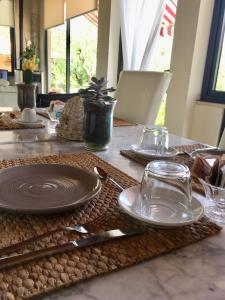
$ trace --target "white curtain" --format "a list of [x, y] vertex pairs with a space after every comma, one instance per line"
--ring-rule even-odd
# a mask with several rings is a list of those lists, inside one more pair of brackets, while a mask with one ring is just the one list
[[120, 0], [121, 26], [123, 56], [124, 70], [149, 70], [150, 62], [152, 55], [156, 39], [159, 33], [161, 23], [164, 11], [165, 5], [165, 0]]

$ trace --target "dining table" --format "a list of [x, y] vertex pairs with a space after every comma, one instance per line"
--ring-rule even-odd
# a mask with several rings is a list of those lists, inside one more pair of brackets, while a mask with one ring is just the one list
[[[218, 234], [169, 253], [121, 270], [89, 279], [76, 284], [64, 289], [58, 290], [46, 295], [41, 295], [38, 299], [53, 300], [113, 300], [117, 299], [122, 300], [188, 300], [192, 299], [197, 300], [225, 299], [225, 234], [223, 229]], [[85, 151], [83, 142], [72, 141], [57, 137], [55, 129], [56, 123], [49, 120], [43, 117], [45, 128], [32, 129], [0, 130], [0, 161], [4, 160], [19, 159], [52, 155], [77, 153]], [[121, 155], [120, 149], [129, 149], [130, 145], [137, 143], [140, 137], [143, 127], [142, 125], [129, 126], [114, 127], [111, 143], [106, 151], [98, 152], [93, 153], [97, 156], [140, 182], [143, 176], [144, 166]], [[169, 146], [190, 145], [195, 144], [198, 142], [188, 139], [169, 134]], [[196, 197], [205, 205], [207, 205], [207, 201], [204, 196], [196, 193]]]

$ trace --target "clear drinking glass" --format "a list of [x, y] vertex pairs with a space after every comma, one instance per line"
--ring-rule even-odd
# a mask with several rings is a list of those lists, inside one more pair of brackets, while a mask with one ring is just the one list
[[139, 145], [142, 150], [147, 150], [152, 149], [150, 150], [155, 150], [156, 154], [163, 154], [168, 148], [168, 131], [166, 127], [156, 126], [157, 125], [153, 125], [149, 126], [145, 126], [143, 130], [142, 135], [140, 139]]
[[214, 186], [206, 182], [202, 179], [199, 178], [199, 179], [203, 186], [205, 191], [206, 197], [206, 198], [212, 202], [214, 204], [210, 206], [206, 206], [205, 210], [205, 214], [211, 219], [222, 224], [225, 224], [225, 188]]
[[146, 166], [142, 180], [140, 191], [143, 203], [148, 207], [148, 212], [155, 219], [161, 219], [169, 221], [173, 220], [183, 221], [188, 220], [193, 216], [192, 203], [192, 194], [190, 170], [187, 166], [169, 161], [160, 161], [156, 160], [151, 162]]

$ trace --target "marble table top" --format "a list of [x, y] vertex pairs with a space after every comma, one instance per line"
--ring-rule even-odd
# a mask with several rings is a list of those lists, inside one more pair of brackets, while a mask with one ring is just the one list
[[[54, 292], [53, 294], [42, 297], [40, 299], [51, 300], [56, 300], [60, 299], [69, 300], [113, 300], [117, 299], [124, 300], [188, 300], [192, 299], [197, 300], [225, 299], [225, 235], [223, 231], [217, 235], [200, 242], [146, 262], [105, 276], [99, 277], [86, 281], [64, 290]], [[57, 139], [54, 130], [54, 124], [46, 120], [46, 127], [43, 129], [37, 129], [6, 131], [0, 131], [0, 159], [10, 159], [64, 153], [74, 153], [83, 150], [84, 148], [82, 143]], [[128, 146], [138, 141], [142, 129], [141, 125], [132, 127], [120, 127], [114, 128], [113, 136], [111, 144], [107, 151], [95, 154], [140, 181], [143, 173], [143, 167], [134, 162], [132, 162], [119, 154], [119, 150], [128, 148]], [[170, 145], [192, 144], [194, 141], [189, 140], [170, 135]], [[203, 198], [199, 200], [205, 201]]]

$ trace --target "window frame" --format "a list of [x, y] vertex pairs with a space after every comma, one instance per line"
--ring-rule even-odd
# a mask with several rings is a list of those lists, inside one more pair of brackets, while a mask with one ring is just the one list
[[[71, 19], [69, 19], [65, 21], [66, 27], [66, 92], [67, 94], [70, 93], [70, 75], [71, 71], [70, 66], [71, 50], [70, 46], [71, 40], [71, 27], [70, 23]], [[48, 29], [46, 29], [45, 32], [45, 51], [46, 63], [45, 61], [46, 67], [46, 89], [48, 94], [49, 92], [49, 87], [50, 89], [49, 82], [50, 82], [49, 77], [49, 63], [48, 65], [49, 60], [48, 43]]]
[[[45, 54], [46, 61], [45, 59], [46, 77], [46, 92], [49, 93], [50, 93], [50, 83], [49, 64], [49, 46], [48, 31], [50, 28], [49, 29], [45, 29], [45, 40], [44, 44]], [[68, 61], [67, 56], [69, 52], [69, 57], [70, 55], [69, 43], [70, 39], [70, 30], [68, 30], [68, 25], [70, 21], [71, 20], [67, 20], [65, 21], [66, 29], [66, 68], [65, 72], [66, 76], [66, 93], [69, 93], [70, 85], [69, 87], [67, 82], [68, 80], [68, 76], [70, 76], [69, 64]], [[60, 24], [56, 26], [54, 27], [57, 27], [64, 24]]]
[[[11, 71], [8, 71], [8, 75], [11, 76], [15, 75], [14, 74], [16, 60], [15, 59], [16, 54], [15, 43], [15, 29], [12, 27], [6, 26], [9, 27], [10, 33], [10, 40], [11, 56]], [[1, 65], [0, 68], [1, 70]]]
[[10, 32], [11, 48], [11, 72], [8, 72], [9, 75], [14, 76], [15, 71], [16, 67], [16, 45], [15, 41], [16, 39], [15, 32], [15, 28], [11, 27], [10, 28]]
[[221, 53], [223, 44], [223, 40], [225, 31], [225, 0], [216, 0], [214, 6], [213, 15], [210, 34], [209, 39], [208, 48], [205, 66], [202, 89], [201, 97], [201, 101], [211, 102], [221, 104], [225, 104], [225, 91], [217, 91], [214, 89], [216, 82], [218, 71]]

